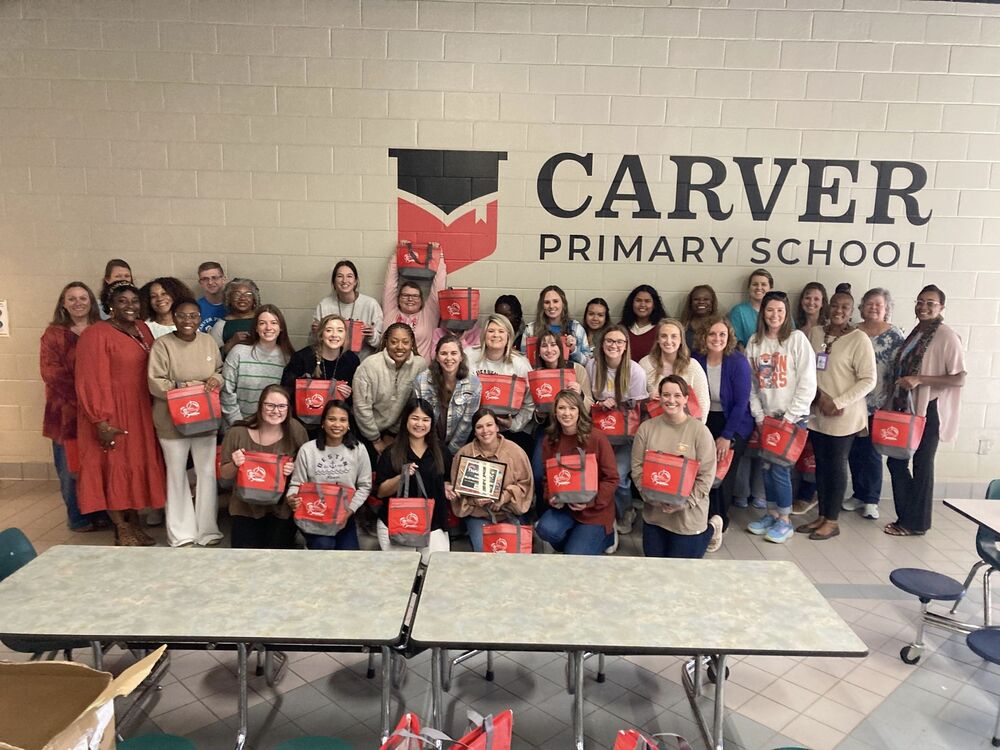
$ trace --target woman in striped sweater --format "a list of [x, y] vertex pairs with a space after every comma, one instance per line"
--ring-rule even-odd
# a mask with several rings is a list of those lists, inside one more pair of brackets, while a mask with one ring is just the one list
[[221, 404], [227, 427], [256, 413], [260, 395], [266, 386], [280, 383], [284, 369], [294, 352], [281, 311], [275, 305], [265, 304], [256, 309], [249, 344], [236, 344], [226, 358], [223, 370], [223, 386], [221, 394]]

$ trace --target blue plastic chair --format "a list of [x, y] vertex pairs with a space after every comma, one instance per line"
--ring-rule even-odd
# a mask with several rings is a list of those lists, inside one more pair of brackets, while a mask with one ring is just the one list
[[[95, 664], [100, 665], [100, 644], [81, 641], [63, 641], [28, 638], [5, 638], [0, 641], [12, 651], [32, 654], [31, 660], [37, 660], [46, 655], [51, 661], [61, 650], [67, 660], [71, 660], [73, 649], [94, 648]], [[37, 557], [37, 553], [30, 541], [20, 529], [11, 527], [0, 532], [0, 581], [4, 580]]]
[[[1000, 664], [1000, 630], [994, 629], [980, 629], [967, 635], [966, 640], [967, 644], [972, 651], [985, 660], [993, 664]], [[1000, 712], [998, 713], [991, 742], [994, 747], [1000, 747]]]
[[[984, 611], [983, 616], [984, 627], [988, 628], [992, 626], [991, 617], [991, 590], [990, 579], [993, 572], [1000, 568], [1000, 552], [995, 544], [1000, 540], [1000, 536], [987, 527], [980, 525], [976, 537], [976, 549], [980, 559], [971, 568], [963, 584], [963, 597], [957, 600], [951, 609], [951, 615], [955, 613], [980, 568], [989, 566], [983, 576]], [[987, 489], [986, 500], [1000, 500], [1000, 479], [993, 479]]]

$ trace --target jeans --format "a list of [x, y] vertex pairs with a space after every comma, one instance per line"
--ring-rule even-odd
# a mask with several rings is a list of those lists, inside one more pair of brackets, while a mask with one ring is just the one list
[[631, 461], [631, 442], [624, 445], [612, 445], [614, 451], [619, 480], [618, 486], [615, 491], [616, 519], [622, 519], [625, 513], [632, 505], [632, 499], [630, 483]]
[[768, 509], [774, 511], [783, 516], [789, 516], [792, 502], [791, 467], [776, 465], [761, 461], [761, 472]]
[[585, 524], [577, 522], [568, 508], [557, 509], [551, 508], [544, 513], [535, 526], [535, 530], [539, 537], [553, 546], [556, 551], [572, 555], [599, 555], [614, 542], [614, 532], [607, 534], [601, 524]]
[[293, 549], [296, 529], [292, 518], [282, 519], [269, 513], [258, 519], [246, 516], [233, 516], [231, 528], [231, 548], [268, 549]]
[[92, 517], [99, 514], [82, 514], [79, 509], [77, 501], [76, 484], [76, 476], [69, 471], [65, 449], [62, 444], [53, 441], [52, 446], [54, 463], [59, 480], [61, 495], [67, 510], [68, 525], [70, 529], [79, 529], [88, 527], [92, 522]]
[[912, 477], [910, 471], [910, 460], [888, 458], [887, 463], [891, 477], [893, 494], [897, 517], [896, 524], [909, 531], [923, 532], [931, 528], [932, 504], [934, 481], [934, 460], [939, 441], [939, 431], [940, 425], [937, 408], [937, 399], [928, 404], [926, 415], [926, 426], [919, 446], [912, 460], [913, 464]]
[[845, 494], [848, 481], [848, 457], [855, 435], [833, 436], [810, 430], [810, 437], [816, 458], [816, 484], [818, 497], [819, 515], [831, 521], [837, 521]]
[[359, 550], [359, 545], [356, 525], [352, 514], [343, 529], [335, 535], [323, 535], [301, 532], [306, 542], [308, 550]]
[[703, 558], [713, 534], [713, 529], [710, 525], [702, 532], [690, 535], [682, 535], [652, 524], [646, 523], [643, 527], [643, 552], [646, 557], [699, 559]]
[[[857, 435], [853, 443], [848, 457], [853, 488], [853, 496], [863, 503], [870, 504], [879, 504], [883, 479], [883, 457], [873, 448], [870, 434], [865, 436]], [[872, 424], [869, 419], [869, 429]]]

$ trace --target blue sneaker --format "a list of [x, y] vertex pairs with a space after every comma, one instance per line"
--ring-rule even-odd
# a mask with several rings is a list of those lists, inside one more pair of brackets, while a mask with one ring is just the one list
[[765, 509], [767, 506], [766, 499], [754, 497], [750, 501], [753, 508], [758, 509]]
[[765, 535], [767, 541], [780, 544], [788, 540], [794, 534], [794, 527], [788, 521], [782, 520], [778, 520], [770, 526]]
[[748, 524], [747, 529], [750, 533], [757, 535], [764, 535], [768, 533], [772, 526], [778, 522], [778, 518], [766, 512], [764, 515]]
[[748, 507], [748, 500], [745, 496], [741, 498], [733, 498], [732, 502], [733, 506], [738, 508], [745, 509]]

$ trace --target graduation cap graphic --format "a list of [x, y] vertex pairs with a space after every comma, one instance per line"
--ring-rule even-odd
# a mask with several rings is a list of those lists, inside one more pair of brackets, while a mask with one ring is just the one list
[[491, 255], [497, 246], [499, 162], [507, 159], [507, 152], [419, 149], [389, 149], [389, 156], [397, 160], [397, 239], [411, 242], [415, 245], [438, 242], [451, 272]]

